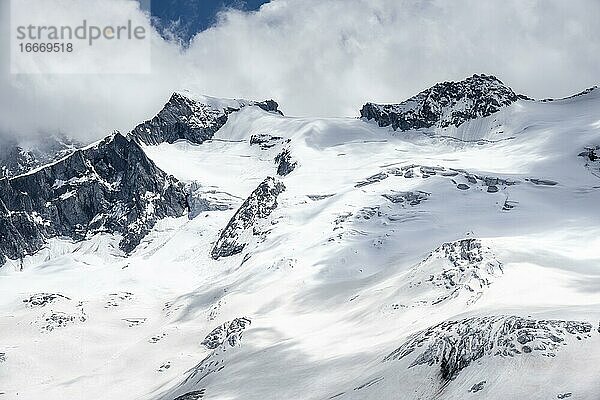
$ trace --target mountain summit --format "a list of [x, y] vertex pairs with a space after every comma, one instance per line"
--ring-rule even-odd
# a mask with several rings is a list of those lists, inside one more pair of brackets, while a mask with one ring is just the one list
[[491, 75], [477, 74], [458, 82], [445, 82], [437, 84], [399, 104], [383, 104], [368, 103], [364, 105], [361, 111], [361, 117], [367, 120], [375, 120], [381, 128], [390, 126], [395, 130], [405, 131], [415, 129], [438, 127], [443, 128], [450, 126], [457, 127], [469, 120], [488, 116], [513, 103], [518, 100], [519, 96], [497, 78]]
[[138, 125], [131, 131], [130, 135], [136, 142], [148, 145], [156, 145], [164, 142], [171, 143], [181, 139], [185, 139], [193, 143], [200, 143], [212, 137], [227, 121], [230, 114], [248, 106], [256, 106], [266, 111], [281, 113], [278, 109], [278, 105], [273, 99], [260, 102], [235, 99], [222, 99], [206, 96], [195, 95], [189, 92], [175, 92], [162, 109], [155, 117]]

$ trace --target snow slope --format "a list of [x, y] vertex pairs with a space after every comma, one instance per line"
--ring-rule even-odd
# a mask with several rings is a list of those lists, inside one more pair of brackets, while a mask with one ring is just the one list
[[[13, 399], [374, 399], [600, 399], [600, 181], [595, 173], [598, 162], [586, 149], [600, 145], [600, 91], [594, 90], [573, 98], [545, 102], [520, 99], [490, 115], [445, 128], [437, 126], [400, 132], [363, 119], [343, 118], [316, 119], [286, 117], [251, 105], [232, 113], [213, 137], [198, 144], [182, 140], [142, 148], [157, 166], [186, 184], [193, 200], [193, 215], [160, 220], [134, 251], [126, 256], [119, 248], [119, 235], [98, 234], [78, 243], [56, 237], [21, 264], [9, 261], [0, 271], [0, 398]], [[212, 258], [211, 251], [235, 221], [251, 221], [251, 228], [234, 237], [245, 245], [239, 253]], [[255, 211], [265, 193], [255, 190], [264, 182], [278, 188], [275, 201], [268, 197], [269, 212]], [[286, 149], [297, 166], [286, 176], [278, 175], [277, 155]]]

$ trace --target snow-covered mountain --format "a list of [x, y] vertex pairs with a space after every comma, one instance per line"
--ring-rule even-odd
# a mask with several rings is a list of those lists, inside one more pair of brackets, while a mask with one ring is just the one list
[[437, 127], [459, 126], [469, 120], [489, 116], [499, 111], [502, 107], [510, 105], [520, 98], [508, 87], [495, 77], [481, 74], [473, 76], [459, 82], [446, 82], [438, 84], [399, 104], [382, 105], [371, 103], [364, 104], [360, 115], [367, 120], [374, 120], [382, 127], [391, 126], [394, 130], [398, 129], [404, 131], [415, 129]]
[[127, 137], [116, 134], [49, 165], [0, 182], [0, 250], [6, 258], [0, 271], [0, 389], [6, 399], [146, 399], [151, 400], [262, 399], [600, 399], [600, 91], [594, 88], [567, 99], [537, 101], [517, 94], [493, 76], [476, 75], [460, 82], [441, 83], [397, 105], [365, 104], [359, 118], [300, 118], [281, 115], [276, 103], [218, 99], [176, 92], [155, 118], [136, 127]]
[[185, 139], [193, 143], [200, 143], [213, 137], [214, 133], [220, 129], [226, 122], [230, 114], [248, 106], [257, 106], [267, 111], [278, 112], [278, 104], [272, 100], [260, 102], [241, 100], [220, 99], [207, 96], [196, 95], [186, 91], [174, 93], [159, 113], [153, 118], [138, 125], [129, 135], [139, 143], [149, 144], [172, 143], [181, 139]]

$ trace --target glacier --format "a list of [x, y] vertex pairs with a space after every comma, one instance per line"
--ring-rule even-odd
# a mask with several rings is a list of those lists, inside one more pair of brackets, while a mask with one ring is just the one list
[[154, 118], [123, 134], [115, 134], [53, 162], [0, 180], [0, 334], [0, 397], [4, 399], [108, 399], [181, 400], [218, 399], [598, 399], [600, 395], [600, 89], [594, 87], [570, 98], [538, 100], [516, 94], [495, 77], [479, 74], [459, 82], [443, 82], [397, 105], [366, 104], [359, 116], [339, 119], [285, 116], [274, 101], [227, 100], [177, 91]]

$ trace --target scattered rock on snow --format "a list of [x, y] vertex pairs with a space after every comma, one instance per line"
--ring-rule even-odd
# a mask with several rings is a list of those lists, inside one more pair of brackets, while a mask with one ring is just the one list
[[469, 390], [469, 392], [474, 393], [483, 390], [484, 386], [486, 383], [485, 379], [484, 381], [482, 381], [473, 385]]
[[43, 307], [57, 300], [63, 299], [70, 300], [69, 298], [65, 296], [60, 294], [50, 293], [38, 293], [29, 297], [28, 299], [24, 299], [23, 301], [27, 307], [33, 308], [36, 307]]

